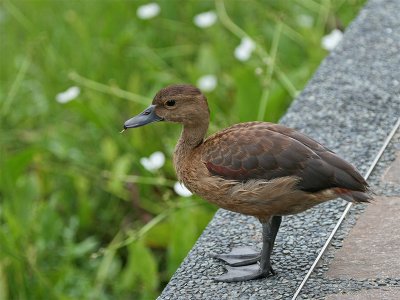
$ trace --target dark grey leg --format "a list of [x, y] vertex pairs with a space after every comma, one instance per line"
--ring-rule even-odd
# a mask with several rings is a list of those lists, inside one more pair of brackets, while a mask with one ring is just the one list
[[263, 247], [261, 252], [260, 269], [265, 273], [266, 271], [266, 277], [270, 273], [275, 276], [275, 272], [272, 267], [270, 262], [270, 258], [273, 248], [278, 231], [281, 223], [282, 217], [280, 216], [273, 216], [268, 223], [262, 223], [263, 229]]
[[[226, 282], [243, 281], [267, 277], [271, 275], [275, 275], [275, 271], [272, 269], [270, 259], [273, 247], [279, 227], [281, 223], [281, 216], [274, 216], [262, 224], [263, 228], [263, 245], [261, 255], [254, 255], [254, 257], [242, 260], [242, 262], [257, 261], [259, 258], [261, 263], [257, 264], [245, 265], [241, 264], [241, 267], [233, 267], [227, 266], [226, 268], [228, 272], [214, 279], [220, 281]], [[228, 261], [223, 257], [219, 256], [218, 258]], [[243, 254], [239, 252], [239, 256], [243, 257]], [[234, 262], [234, 265], [238, 266], [238, 262]], [[229, 255], [228, 256], [232, 254], [233, 250]]]

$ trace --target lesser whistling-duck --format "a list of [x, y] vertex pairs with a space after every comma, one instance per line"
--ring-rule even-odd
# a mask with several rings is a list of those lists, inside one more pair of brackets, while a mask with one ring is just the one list
[[227, 282], [248, 280], [266, 277], [275, 274], [270, 262], [270, 258], [274, 243], [281, 221], [281, 216], [299, 213], [323, 202], [339, 197], [355, 202], [367, 202], [372, 198], [368, 192], [368, 184], [353, 166], [317, 142], [302, 133], [282, 125], [263, 122], [250, 122], [233, 125], [204, 139], [209, 125], [209, 110], [206, 98], [197, 87], [189, 85], [172, 85], [159, 91], [154, 98], [152, 104], [143, 112], [125, 122], [124, 129], [137, 127], [158, 121], [169, 121], [183, 124], [183, 130], [175, 149], [173, 161], [178, 178], [190, 191], [223, 208], [232, 211], [254, 216], [260, 220], [263, 230], [263, 244], [261, 253], [242, 248], [233, 249], [230, 253], [215, 256], [230, 265], [227, 273], [214, 279]]

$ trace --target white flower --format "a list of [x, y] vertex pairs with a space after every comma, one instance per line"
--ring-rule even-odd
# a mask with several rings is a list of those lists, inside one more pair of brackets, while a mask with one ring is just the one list
[[162, 152], [158, 151], [150, 155], [149, 158], [145, 157], [144, 157], [139, 160], [143, 167], [149, 171], [154, 171], [161, 168], [164, 165], [165, 161], [165, 156]]
[[336, 29], [334, 29], [331, 33], [323, 37], [321, 43], [322, 48], [323, 48], [329, 51], [333, 50], [340, 42], [342, 40], [343, 34], [340, 30]]
[[297, 17], [297, 21], [299, 25], [305, 28], [311, 28], [313, 26], [314, 20], [312, 16], [304, 14], [302, 14]]
[[202, 91], [209, 92], [213, 91], [216, 88], [217, 84], [217, 78], [215, 75], [211, 74], [207, 75], [205, 75], [199, 78], [197, 82], [197, 85]]
[[66, 103], [71, 101], [78, 97], [80, 93], [80, 88], [76, 86], [72, 86], [65, 91], [57, 94], [56, 97], [56, 101], [60, 103]]
[[145, 5], [143, 5], [138, 7], [137, 12], [137, 14], [138, 18], [143, 19], [150, 19], [156, 16], [160, 13], [160, 6], [156, 3], [149, 3]]
[[177, 182], [174, 185], [174, 191], [179, 195], [183, 197], [188, 197], [192, 195], [192, 193], [185, 187], [183, 183]]
[[241, 42], [238, 47], [235, 48], [234, 54], [237, 59], [241, 61], [245, 61], [249, 59], [252, 53], [256, 47], [254, 41], [247, 37], [243, 37], [245, 38], [242, 38]]
[[194, 17], [193, 21], [195, 25], [201, 28], [206, 28], [211, 26], [216, 23], [217, 17], [217, 16], [215, 12], [214, 11], [210, 11], [208, 12], [200, 13]]

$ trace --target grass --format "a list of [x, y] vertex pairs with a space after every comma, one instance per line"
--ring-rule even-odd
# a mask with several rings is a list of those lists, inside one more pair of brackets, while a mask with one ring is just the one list
[[[212, 113], [210, 131], [215, 131], [235, 122], [254, 120], [278, 121], [296, 94], [300, 92], [327, 52], [320, 47], [321, 38], [335, 27], [343, 28], [354, 18], [364, 1], [205, 1], [158, 1], [162, 12], [151, 20], [141, 20], [136, 15], [136, 9], [146, 1], [99, 1], [1, 0], [0, 5], [1, 64], [0, 83], [0, 299], [151, 299], [157, 296], [181, 262], [214, 213], [216, 208], [196, 197], [184, 198], [175, 194], [172, 188], [176, 177], [170, 160], [160, 169], [152, 173], [143, 168], [139, 161], [155, 151], [163, 151], [169, 159], [180, 131], [180, 127], [172, 124], [156, 124], [123, 134], [118, 134], [124, 121], [147, 106], [156, 91], [167, 84], [185, 82], [196, 84], [201, 75], [214, 74], [218, 79], [217, 89], [207, 93]], [[250, 37], [256, 42], [256, 49], [248, 61], [238, 61], [233, 54], [243, 37]], [[211, 27], [202, 29], [195, 26], [192, 20], [195, 15], [210, 10], [218, 12], [218, 22]], [[74, 100], [62, 105], [55, 100], [56, 95], [72, 86], [79, 86], [82, 93]]]

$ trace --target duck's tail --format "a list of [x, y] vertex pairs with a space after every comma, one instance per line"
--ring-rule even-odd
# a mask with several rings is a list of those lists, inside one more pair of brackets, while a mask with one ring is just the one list
[[335, 190], [338, 196], [345, 200], [349, 201], [350, 202], [361, 203], [370, 202], [374, 199], [373, 194], [373, 192], [369, 189], [368, 189], [364, 192], [358, 191], [354, 191], [346, 189], [336, 188]]

